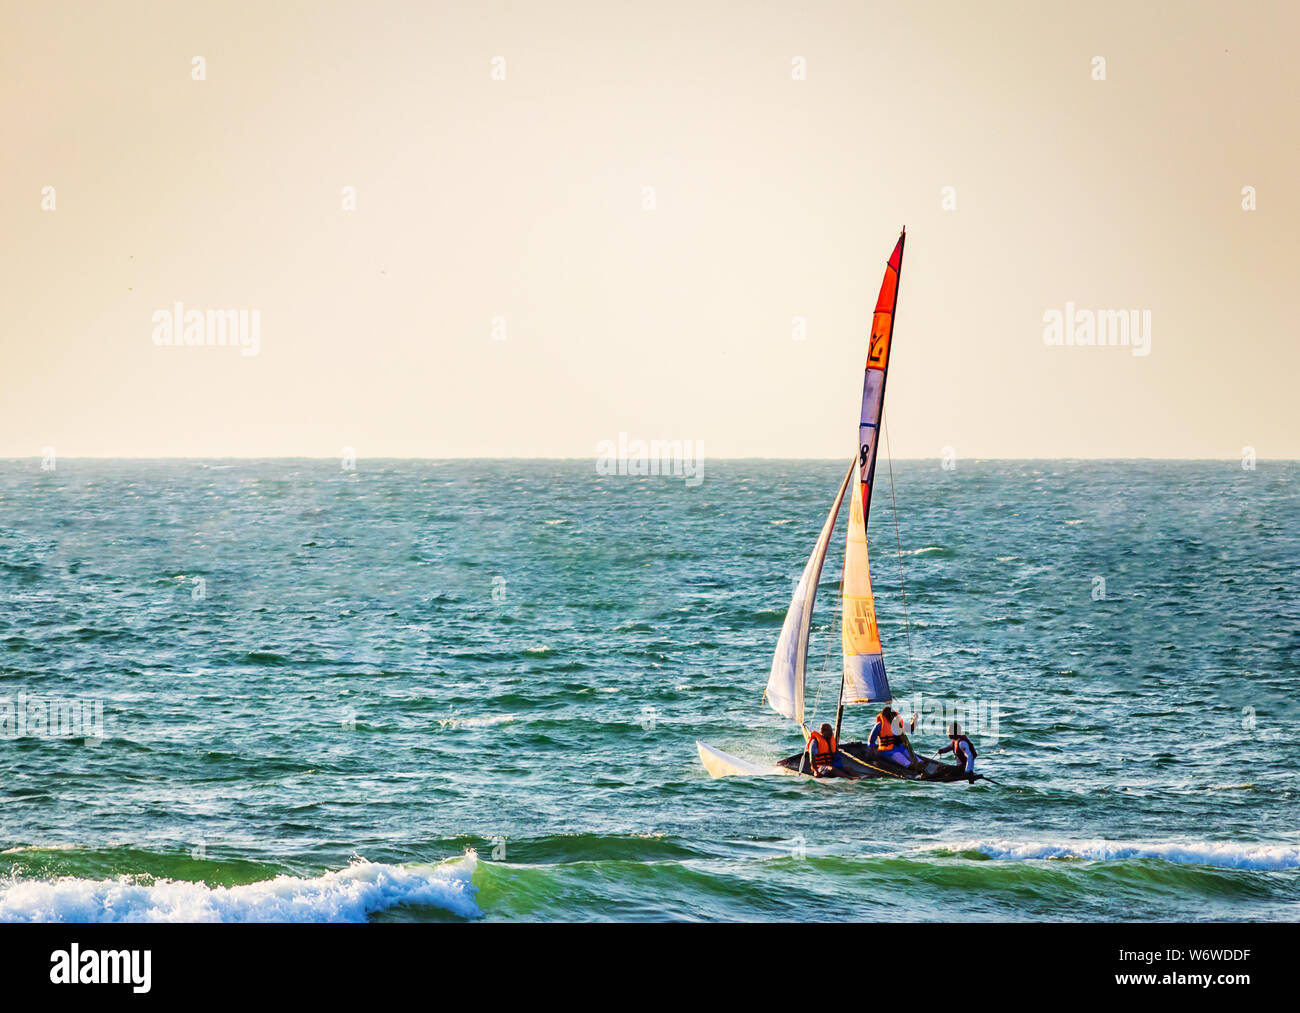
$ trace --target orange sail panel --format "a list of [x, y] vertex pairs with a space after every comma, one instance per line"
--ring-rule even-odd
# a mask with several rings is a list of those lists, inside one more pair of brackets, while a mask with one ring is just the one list
[[874, 312], [865, 372], [858, 441], [864, 518], [869, 518], [870, 498], [873, 485], [894, 321], [905, 238], [905, 231], [898, 240], [887, 265]]
[[[842, 625], [843, 683], [841, 702], [845, 704], [889, 701], [891, 695], [883, 660], [870, 577], [863, 495], [851, 496], [842, 592]], [[858, 486], [864, 486], [859, 465]]]

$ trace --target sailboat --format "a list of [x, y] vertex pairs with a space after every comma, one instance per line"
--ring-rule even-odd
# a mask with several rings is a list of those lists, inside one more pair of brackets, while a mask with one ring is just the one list
[[[857, 446], [840, 487], [795, 589], [774, 654], [764, 698], [772, 708], [804, 729], [806, 672], [812, 616], [818, 584], [842, 503], [848, 497], [849, 507], [844, 567], [841, 583], [841, 678], [834, 733], [838, 742], [846, 703], [886, 705], [892, 700], [878, 628], [869, 566], [867, 528], [873, 490], [899, 284], [906, 234], [903, 230], [888, 261], [874, 313], [864, 378]], [[929, 759], [904, 766], [882, 756], [862, 742], [839, 743], [837, 764], [821, 775], [855, 779], [878, 778], [948, 782], [968, 779], [962, 767]], [[815, 776], [806, 750], [772, 765], [754, 764], [697, 740], [697, 748], [704, 767], [714, 777], [776, 773]]]

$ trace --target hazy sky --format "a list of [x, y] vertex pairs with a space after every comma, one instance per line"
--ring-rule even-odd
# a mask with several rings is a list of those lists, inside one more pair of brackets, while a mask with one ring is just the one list
[[[706, 456], [838, 457], [852, 452], [872, 306], [900, 226], [908, 228], [886, 409], [894, 456], [1115, 457], [1237, 457], [1248, 444], [1262, 457], [1300, 457], [1298, 294], [1300, 271], [1300, 16], [1294, 3], [793, 2], [495, 3], [0, 3], [0, 268], [0, 456], [242, 456], [467, 456], [587, 456], [617, 435], [703, 441]], [[259, 350], [155, 345], [153, 314], [180, 301], [188, 308], [258, 310]], [[1044, 313], [1077, 309], [1150, 311], [1150, 349], [1047, 346]], [[343, 210], [343, 187], [356, 187], [356, 210]], [[54, 187], [55, 210], [42, 210], [43, 188]]]

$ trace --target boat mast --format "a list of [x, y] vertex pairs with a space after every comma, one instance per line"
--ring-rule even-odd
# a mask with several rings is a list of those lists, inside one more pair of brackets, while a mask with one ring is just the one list
[[[837, 700], [837, 710], [834, 731], [834, 742], [837, 749], [840, 738], [844, 707], [845, 665], [841, 659], [841, 680]], [[842, 594], [844, 574], [842, 570], [841, 585], [841, 594]], [[847, 554], [844, 566], [847, 567]]]

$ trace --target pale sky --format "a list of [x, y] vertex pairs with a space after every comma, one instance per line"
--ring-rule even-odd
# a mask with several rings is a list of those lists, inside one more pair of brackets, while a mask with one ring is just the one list
[[[31, 3], [0, 0], [0, 457], [58, 456], [335, 456], [348, 445], [361, 457], [593, 456], [601, 439], [696, 439], [707, 456], [840, 457], [852, 453], [870, 319], [885, 262], [903, 224], [908, 230], [886, 408], [894, 457], [1115, 457], [1300, 457], [1300, 344], [1296, 321], [1300, 271], [1300, 16], [1294, 3], [729, 2]], [[153, 314], [180, 301], [188, 308], [258, 310], [259, 350], [155, 345]], [[1076, 308], [1150, 311], [1150, 350], [1045, 345], [1044, 313]], [[356, 210], [343, 210], [343, 187], [356, 187]], [[1254, 187], [1256, 211], [1243, 210], [1243, 187]]]

